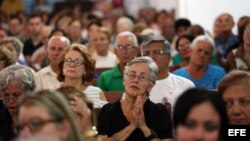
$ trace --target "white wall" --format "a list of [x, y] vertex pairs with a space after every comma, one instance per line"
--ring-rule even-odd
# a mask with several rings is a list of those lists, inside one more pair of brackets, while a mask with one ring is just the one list
[[[226, 12], [230, 13], [234, 18], [235, 24], [241, 16], [246, 15], [250, 16], [250, 0], [178, 0], [177, 5], [176, 16], [177, 18], [182, 17], [184, 17], [190, 19], [193, 24], [199, 24], [203, 26], [204, 28], [210, 32], [212, 32], [212, 29], [215, 18], [221, 13]], [[236, 32], [236, 25], [233, 30], [235, 34]]]

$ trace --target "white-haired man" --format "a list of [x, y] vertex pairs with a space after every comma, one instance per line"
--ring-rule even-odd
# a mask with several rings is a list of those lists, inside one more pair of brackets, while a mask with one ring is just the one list
[[37, 84], [36, 90], [47, 89], [54, 89], [59, 88], [61, 83], [57, 80], [57, 72], [59, 71], [59, 67], [58, 62], [59, 64], [59, 58], [65, 50], [69, 47], [70, 43], [69, 39], [63, 36], [52, 36], [49, 40], [48, 44], [47, 53], [48, 58], [50, 62], [49, 66], [46, 67], [42, 69], [35, 74], [36, 86]]

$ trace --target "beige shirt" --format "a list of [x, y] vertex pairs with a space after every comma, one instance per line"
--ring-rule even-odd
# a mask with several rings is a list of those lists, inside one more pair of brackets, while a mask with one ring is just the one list
[[50, 66], [48, 66], [35, 73], [36, 90], [38, 90], [49, 89], [54, 90], [60, 87], [61, 84], [62, 83], [57, 80], [57, 74], [54, 72], [53, 71]]

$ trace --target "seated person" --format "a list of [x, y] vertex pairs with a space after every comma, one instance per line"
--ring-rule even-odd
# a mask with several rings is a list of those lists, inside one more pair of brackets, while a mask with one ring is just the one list
[[101, 109], [98, 118], [97, 129], [99, 134], [105, 137], [110, 140], [127, 140], [136, 141], [145, 140], [160, 139], [168, 141], [168, 140], [172, 140], [172, 129], [171, 118], [163, 104], [155, 104], [149, 100], [148, 95], [155, 83], [157, 78], [158, 67], [152, 59], [148, 57], [138, 57], [129, 62], [125, 68], [124, 77], [125, 97], [121, 100], [114, 103], [113, 104], [109, 103], [105, 105]]

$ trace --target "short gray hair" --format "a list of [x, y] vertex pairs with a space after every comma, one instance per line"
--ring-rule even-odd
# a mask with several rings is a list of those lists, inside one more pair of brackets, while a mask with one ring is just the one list
[[51, 43], [51, 41], [57, 38], [59, 38], [65, 45], [65, 46], [69, 47], [70, 45], [70, 41], [67, 37], [63, 36], [53, 36], [49, 39], [48, 44], [48, 48]]
[[200, 35], [196, 37], [193, 41], [191, 45], [191, 46], [192, 49], [196, 48], [198, 42], [205, 42], [209, 44], [212, 48], [212, 55], [215, 55], [215, 50], [216, 52], [215, 48], [215, 44], [212, 38], [208, 36], [204, 35]]
[[10, 43], [14, 46], [15, 50], [17, 53], [17, 60], [20, 55], [22, 51], [23, 53], [23, 44], [21, 40], [15, 37], [7, 37], [7, 38], [0, 42], [0, 45], [4, 45]]
[[126, 37], [130, 39], [135, 47], [138, 47], [138, 41], [136, 35], [133, 33], [128, 31], [124, 31], [124, 32], [119, 33], [116, 38], [115, 46], [117, 47], [117, 39], [122, 37]]
[[143, 56], [141, 57], [137, 57], [130, 61], [130, 63], [129, 61], [125, 67], [124, 74], [128, 73], [128, 71], [129, 67], [130, 67], [135, 64], [144, 63], [146, 63], [148, 66], [150, 70], [150, 79], [153, 85], [154, 85], [157, 79], [158, 70], [158, 66], [157, 65], [153, 60], [153, 59], [147, 56]]
[[30, 68], [26, 66], [14, 64], [7, 67], [0, 71], [0, 91], [1, 91], [6, 88], [10, 81], [14, 79], [19, 79], [22, 83], [25, 90], [25, 92], [32, 91], [34, 90], [36, 86], [35, 83], [34, 76], [32, 71], [31, 68]]

